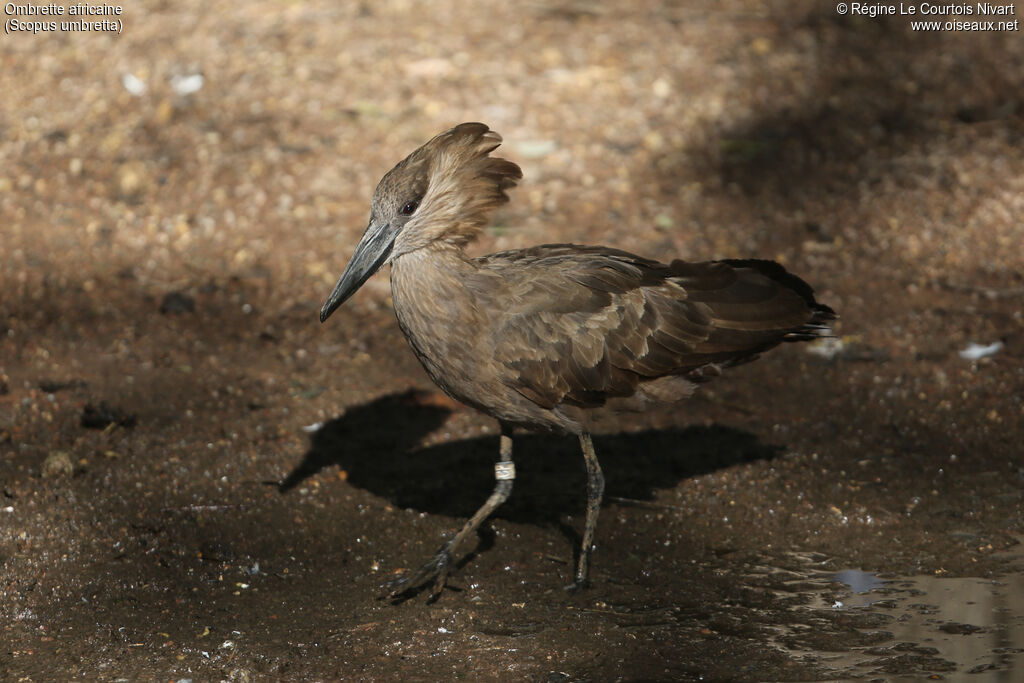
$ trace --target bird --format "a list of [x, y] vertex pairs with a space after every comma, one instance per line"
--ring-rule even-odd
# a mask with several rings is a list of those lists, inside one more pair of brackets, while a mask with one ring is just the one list
[[697, 386], [783, 342], [805, 341], [828, 335], [835, 311], [816, 301], [811, 286], [774, 261], [755, 259], [660, 262], [610, 247], [552, 243], [471, 258], [464, 248], [484, 230], [494, 210], [509, 201], [508, 193], [523, 177], [518, 164], [491, 155], [503, 138], [483, 123], [467, 122], [440, 133], [407, 156], [382, 177], [373, 195], [368, 225], [319, 315], [322, 323], [385, 264], [390, 264], [392, 299], [398, 324], [429, 377], [450, 397], [499, 420], [500, 433], [494, 490], [479, 509], [419, 570], [403, 572], [386, 586], [387, 597], [398, 601], [430, 588], [430, 600], [436, 600], [446, 585], [458, 549], [510, 495], [515, 477], [512, 434], [516, 428], [578, 436], [587, 476], [586, 517], [571, 591], [587, 587], [597, 520], [605, 484], [591, 436], [596, 416], [608, 411], [640, 409], [652, 402], [678, 401], [691, 395]]

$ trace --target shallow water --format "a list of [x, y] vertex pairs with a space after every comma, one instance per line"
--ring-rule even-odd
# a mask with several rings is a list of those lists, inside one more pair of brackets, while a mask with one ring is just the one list
[[802, 576], [799, 572], [758, 567], [758, 576], [766, 573], [783, 579], [780, 595], [788, 593], [787, 588], [807, 599], [792, 608], [794, 621], [780, 626], [772, 644], [806, 663], [815, 664], [840, 679], [895, 680], [920, 680], [923, 675], [935, 680], [957, 680], [969, 674], [971, 682], [1005, 682], [1021, 680], [1024, 648], [1024, 572], [1015, 572], [999, 578], [947, 578], [940, 576], [886, 577], [850, 568], [837, 572], [811, 570]]

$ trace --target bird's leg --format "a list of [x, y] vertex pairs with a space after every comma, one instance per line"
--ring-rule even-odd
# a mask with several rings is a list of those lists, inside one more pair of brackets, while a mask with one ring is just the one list
[[595, 453], [591, 437], [588, 433], [582, 433], [579, 437], [581, 448], [583, 452], [587, 474], [587, 509], [581, 549], [575, 578], [574, 582], [566, 588], [572, 592], [589, 586], [589, 558], [593, 546], [597, 520], [604, 490], [604, 477]]
[[388, 598], [395, 598], [407, 593], [432, 580], [433, 584], [430, 600], [435, 600], [445, 586], [455, 552], [460, 544], [477, 530], [496, 508], [506, 501], [511, 492], [515, 476], [515, 469], [512, 457], [512, 428], [502, 424], [500, 440], [500, 459], [495, 465], [496, 486], [488, 499], [454, 537], [443, 545], [432, 559], [414, 572], [397, 578], [388, 585]]

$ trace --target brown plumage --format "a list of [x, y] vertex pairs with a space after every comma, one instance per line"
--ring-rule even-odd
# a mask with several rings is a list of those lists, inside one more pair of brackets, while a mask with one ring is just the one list
[[496, 489], [482, 508], [423, 568], [392, 583], [391, 596], [402, 596], [433, 580], [433, 596], [444, 586], [454, 551], [509, 494], [514, 476], [511, 435], [513, 427], [578, 434], [588, 473], [588, 513], [574, 587], [585, 586], [603, 480], [588, 432], [595, 409], [642, 406], [648, 400], [679, 400], [727, 367], [746, 362], [782, 342], [807, 340], [823, 334], [835, 313], [815, 301], [811, 287], [773, 261], [741, 260], [664, 264], [611, 248], [564, 244], [546, 245], [470, 259], [462, 249], [485, 225], [492, 210], [509, 199], [506, 193], [522, 176], [517, 164], [489, 156], [502, 138], [481, 123], [464, 123], [433, 138], [387, 173], [375, 189], [370, 222], [347, 268], [321, 311], [322, 322], [385, 262], [390, 262], [394, 307], [402, 330], [430, 377], [449, 395], [498, 419], [502, 430]]

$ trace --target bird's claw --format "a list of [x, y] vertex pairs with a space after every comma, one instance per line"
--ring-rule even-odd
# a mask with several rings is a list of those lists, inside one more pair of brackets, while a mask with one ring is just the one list
[[564, 587], [565, 591], [571, 594], [575, 594], [591, 586], [589, 579], [582, 579], [578, 578]]
[[450, 544], [445, 544], [432, 559], [413, 572], [407, 572], [388, 583], [386, 589], [386, 597], [391, 600], [402, 600], [420, 592], [427, 583], [432, 583], [431, 590], [428, 602], [435, 601], [445, 587], [451, 566], [451, 553]]

